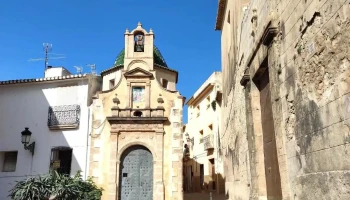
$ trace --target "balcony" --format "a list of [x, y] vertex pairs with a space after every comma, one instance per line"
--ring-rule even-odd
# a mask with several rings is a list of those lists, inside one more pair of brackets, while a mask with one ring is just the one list
[[49, 129], [51, 130], [66, 129], [74, 129], [79, 127], [80, 119], [80, 106], [78, 105], [65, 105], [63, 106], [50, 106], [48, 112], [48, 120], [47, 124]]
[[137, 109], [127, 108], [123, 109], [116, 107], [114, 107], [110, 110], [112, 110], [112, 116], [106, 118], [110, 121], [120, 121], [118, 122], [125, 121], [142, 121], [146, 120], [157, 121], [166, 121], [167, 119], [164, 115], [165, 110], [162, 107], [156, 108]]
[[203, 138], [203, 142], [204, 150], [209, 150], [214, 148], [214, 136], [215, 135], [211, 134], [209, 135], [208, 135]]

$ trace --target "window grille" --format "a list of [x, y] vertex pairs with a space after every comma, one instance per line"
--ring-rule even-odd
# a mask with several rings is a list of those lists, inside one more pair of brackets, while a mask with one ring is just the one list
[[65, 105], [63, 106], [57, 106], [49, 107], [48, 122], [48, 126], [50, 127], [54, 126], [69, 125], [74, 125], [78, 126], [80, 121], [80, 106], [78, 105]]

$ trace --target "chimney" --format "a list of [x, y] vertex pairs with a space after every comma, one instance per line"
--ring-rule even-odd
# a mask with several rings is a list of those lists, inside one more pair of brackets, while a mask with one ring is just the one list
[[45, 78], [52, 77], [58, 77], [72, 75], [68, 70], [63, 67], [57, 67], [47, 66], [47, 69], [45, 71]]

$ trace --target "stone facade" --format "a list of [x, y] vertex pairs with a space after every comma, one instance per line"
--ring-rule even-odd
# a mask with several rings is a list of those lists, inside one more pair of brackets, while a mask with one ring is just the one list
[[225, 193], [223, 174], [223, 163], [219, 140], [219, 130], [221, 114], [221, 98], [222, 94], [221, 85], [221, 72], [214, 72], [200, 87], [187, 102], [189, 119], [187, 124], [185, 126], [183, 137], [186, 145], [184, 155], [184, 177], [185, 181], [184, 188], [185, 192], [207, 192], [211, 191], [217, 193]]
[[223, 105], [223, 109], [228, 111], [222, 113], [221, 141], [225, 157], [226, 196], [230, 199], [301, 199], [350, 199], [350, 159], [348, 155], [350, 129], [349, 98], [350, 86], [349, 39], [350, 5], [348, 0], [309, 0], [305, 1], [277, 0], [268, 1], [262, 0], [220, 0], [216, 28], [222, 32]]
[[[125, 176], [120, 177], [122, 156], [127, 149], [136, 145], [140, 145], [148, 149], [153, 157], [153, 199], [162, 200], [183, 200], [182, 183], [182, 110], [185, 99], [176, 90], [177, 72], [168, 68], [158, 49], [153, 44], [154, 35], [151, 29], [148, 33], [139, 22], [137, 29], [125, 31], [125, 48], [117, 58], [113, 67], [102, 72], [103, 82], [103, 91], [97, 94], [94, 100], [93, 125], [90, 160], [90, 173], [96, 182], [105, 189], [102, 200], [119, 199], [118, 194], [121, 190], [120, 180]], [[137, 40], [137, 35], [143, 35], [143, 41]], [[141, 93], [135, 93], [134, 88], [140, 89]]]

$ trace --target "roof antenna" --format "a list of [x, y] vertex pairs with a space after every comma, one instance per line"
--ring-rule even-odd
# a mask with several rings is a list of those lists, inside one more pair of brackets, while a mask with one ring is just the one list
[[47, 43], [43, 43], [43, 47], [45, 52], [45, 66], [44, 70], [46, 70], [48, 66], [48, 53], [51, 52], [52, 48], [52, 44]]
[[[43, 49], [45, 54], [45, 58], [31, 58], [27, 61], [39, 61], [44, 60], [44, 73], [48, 67], [49, 61], [49, 55], [52, 49], [52, 44], [47, 43], [43, 43]], [[50, 57], [50, 59], [62, 59], [66, 58], [63, 54], [54, 54], [57, 55], [62, 55], [64, 56], [58, 57]]]
[[81, 74], [83, 71], [83, 67], [79, 66], [74, 66], [76, 69], [78, 74]]
[[96, 64], [86, 64], [86, 66], [90, 67], [91, 71], [92, 76], [93, 75], [96, 75], [97, 74], [96, 71]]

